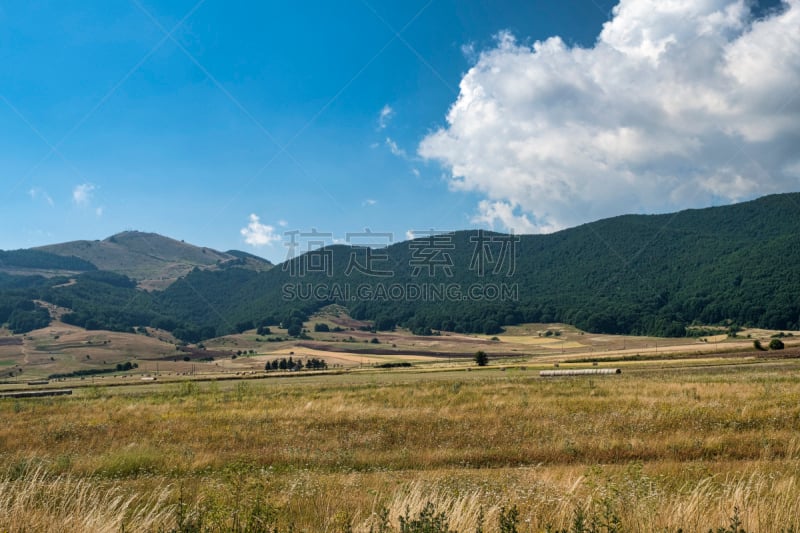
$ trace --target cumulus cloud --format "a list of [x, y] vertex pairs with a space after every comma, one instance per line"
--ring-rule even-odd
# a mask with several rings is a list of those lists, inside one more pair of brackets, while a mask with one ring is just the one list
[[87, 207], [91, 202], [93, 196], [93, 192], [96, 188], [93, 184], [85, 183], [76, 186], [73, 188], [72, 195], [73, 202], [77, 205], [83, 207]]
[[473, 218], [473, 222], [485, 224], [493, 229], [499, 224], [503, 229], [512, 230], [516, 233], [532, 233], [538, 228], [531, 222], [526, 214], [515, 214], [516, 206], [508, 202], [498, 201], [492, 202], [484, 200], [479, 203], [479, 214]]
[[256, 247], [259, 247], [267, 245], [271, 246], [275, 242], [281, 240], [281, 236], [275, 233], [275, 228], [270, 225], [265, 225], [260, 222], [260, 217], [255, 214], [249, 214], [249, 224], [240, 230], [246, 244]]
[[378, 121], [378, 128], [382, 130], [387, 127], [391, 119], [395, 113], [392, 107], [386, 104], [381, 110], [379, 114]]
[[624, 212], [668, 210], [744, 199], [763, 194], [800, 189], [800, 0], [789, 0], [779, 10], [757, 20], [753, 18], [747, 0], [621, 0], [592, 48], [570, 47], [557, 36], [526, 46], [509, 33], [501, 33], [494, 48], [484, 51], [460, 82], [460, 94], [447, 115], [447, 126], [428, 134], [417, 149], [422, 157], [440, 162], [447, 170], [450, 187], [458, 191], [476, 191], [487, 198], [478, 205], [477, 221], [527, 231], [549, 231]]

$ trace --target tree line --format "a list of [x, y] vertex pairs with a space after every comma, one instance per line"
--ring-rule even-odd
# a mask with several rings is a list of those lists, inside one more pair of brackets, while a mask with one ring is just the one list
[[290, 356], [289, 358], [282, 358], [269, 361], [265, 364], [265, 371], [274, 371], [279, 370], [290, 371], [311, 370], [324, 370], [328, 368], [327, 362], [322, 359], [314, 358], [307, 358], [304, 363], [301, 359], [294, 359]]

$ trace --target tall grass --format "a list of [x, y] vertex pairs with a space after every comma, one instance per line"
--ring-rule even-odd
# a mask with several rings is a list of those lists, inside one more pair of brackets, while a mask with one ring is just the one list
[[146, 531], [296, 531], [352, 531], [356, 533], [375, 531], [401, 531], [402, 518], [420, 516], [428, 507], [445, 517], [449, 530], [461, 532], [500, 532], [501, 516], [512, 507], [519, 509], [517, 531], [574, 531], [575, 518], [580, 515], [589, 531], [706, 531], [726, 526], [735, 513], [745, 531], [776, 532], [800, 528], [800, 488], [796, 474], [779, 478], [756, 472], [735, 476], [711, 476], [672, 494], [644, 480], [623, 476], [600, 483], [582, 475], [565, 484], [550, 484], [543, 480], [533, 483], [527, 497], [519, 493], [499, 493], [480, 487], [467, 487], [457, 492], [440, 481], [407, 483], [385, 498], [375, 493], [367, 508], [352, 507], [346, 493], [336, 492], [333, 486], [302, 501], [288, 501], [252, 482], [253, 478], [218, 480], [197, 490], [160, 484], [139, 496], [120, 483], [101, 484], [89, 479], [75, 479], [70, 476], [48, 476], [43, 469], [34, 469], [18, 479], [0, 479], [0, 531], [91, 532]]
[[618, 524], [621, 531], [705, 531], [727, 525], [736, 509], [746, 531], [776, 532], [800, 527], [800, 441], [796, 428], [800, 415], [800, 379], [784, 363], [721, 373], [703, 369], [588, 379], [543, 381], [520, 372], [438, 376], [404, 374], [402, 382], [379, 376], [372, 382], [348, 381], [346, 376], [312, 383], [275, 381], [158, 386], [132, 395], [121, 388], [56, 400], [0, 401], [0, 531], [222, 531], [279, 529], [310, 532], [371, 531], [384, 516], [387, 526], [399, 531], [402, 516], [417, 516], [429, 507], [446, 516], [451, 530], [475, 532], [483, 519], [485, 533], [498, 531], [503, 509], [519, 509], [519, 531], [570, 530], [578, 517], [590, 524]]
[[16, 479], [8, 477], [0, 480], [0, 530], [13, 532], [21, 531], [67, 533], [136, 531], [154, 531], [173, 521], [174, 510], [166, 504], [171, 491], [163, 487], [155, 487], [143, 496], [131, 494], [118, 484], [103, 486], [90, 479], [76, 479], [71, 476], [49, 476], [44, 468], [39, 467], [22, 472]]

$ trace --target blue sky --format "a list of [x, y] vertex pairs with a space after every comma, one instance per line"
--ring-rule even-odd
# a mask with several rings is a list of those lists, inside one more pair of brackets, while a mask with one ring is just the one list
[[[798, 80], [792, 37], [798, 5], [765, 14], [735, 13], [736, 2], [719, 0], [678, 20], [639, 14], [607, 0], [535, 1], [456, 0], [260, 2], [113, 0], [106, 2], [37, 1], [0, 4], [0, 206], [0, 249], [11, 249], [79, 239], [101, 239], [125, 229], [151, 231], [216, 249], [243, 249], [280, 262], [287, 254], [281, 235], [290, 230], [330, 232], [337, 240], [366, 228], [405, 239], [408, 230], [490, 227], [501, 230], [550, 231], [603, 216], [724, 203], [795, 188], [800, 163], [784, 145], [797, 139], [798, 121], [767, 131], [752, 131], [753, 117], [794, 116], [798, 107], [790, 89]], [[711, 28], [723, 62], [739, 49], [741, 58], [726, 80], [767, 44], [754, 27], [763, 22], [787, 37], [789, 63], [781, 59], [786, 76], [769, 81], [782, 106], [759, 107], [762, 88], [742, 84], [725, 86], [700, 75], [686, 88], [722, 91], [723, 99], [754, 101], [732, 118], [705, 109], [710, 128], [690, 131], [670, 118], [653, 127], [638, 119], [653, 101], [630, 111], [630, 100], [598, 101], [596, 94], [614, 94], [614, 84], [642, 72], [642, 52], [655, 48], [664, 58], [706, 42], [678, 29], [718, 20], [722, 11], [737, 20]], [[636, 82], [657, 94], [664, 80], [666, 60], [660, 60]], [[642, 157], [631, 137], [649, 142], [648, 134], [668, 148], [656, 157]], [[584, 118], [600, 105], [613, 111], [595, 120], [553, 113], [565, 101]], [[542, 153], [549, 139], [577, 138], [573, 151]], [[661, 41], [629, 41], [642, 27], [667, 32]], [[748, 157], [721, 155], [698, 169], [688, 163], [708, 153], [736, 154], [743, 150]], [[621, 73], [580, 76], [606, 64]], [[618, 193], [631, 175], [650, 177]], [[672, 140], [689, 136], [700, 140], [686, 147]], [[728, 139], [742, 149], [725, 148]], [[672, 111], [670, 101], [657, 104]]]

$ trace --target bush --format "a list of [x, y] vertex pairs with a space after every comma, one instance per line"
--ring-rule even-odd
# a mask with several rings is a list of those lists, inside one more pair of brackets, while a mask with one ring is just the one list
[[416, 518], [411, 518], [407, 508], [405, 515], [399, 517], [400, 533], [455, 533], [455, 531], [449, 529], [448, 518], [444, 512], [437, 513], [432, 503], [428, 502]]
[[780, 339], [776, 338], [775, 338], [770, 341], [769, 346], [770, 350], [780, 350], [784, 349], [784, 344]]
[[515, 505], [508, 509], [504, 506], [501, 509], [499, 517], [499, 523], [500, 533], [518, 533], [519, 513], [518, 509]]
[[753, 341], [753, 345], [756, 350], [761, 350], [761, 351], [765, 350], [760, 341], [760, 340], [757, 339]]
[[487, 366], [489, 360], [488, 355], [486, 352], [482, 351], [477, 351], [479, 352], [476, 352], [474, 360], [478, 366]]

